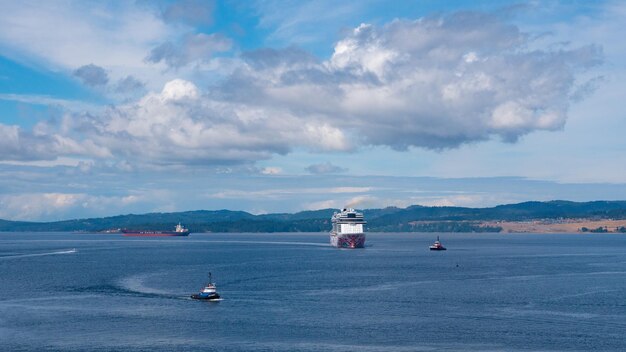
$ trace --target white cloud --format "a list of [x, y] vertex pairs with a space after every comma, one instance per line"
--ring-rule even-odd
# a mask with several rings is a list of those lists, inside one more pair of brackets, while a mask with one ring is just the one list
[[428, 192], [432, 195], [418, 196], [400, 195], [401, 191], [393, 189], [393, 193], [395, 197], [386, 196], [384, 193], [374, 192], [353, 197], [339, 198], [310, 202], [302, 207], [308, 210], [313, 210], [331, 208], [343, 208], [348, 207], [360, 209], [364, 209], [383, 208], [392, 206], [402, 208], [414, 205], [431, 206], [446, 206], [475, 207], [492, 206], [500, 204], [511, 203], [526, 200], [525, 198], [509, 199], [503, 198], [502, 194], [493, 194], [489, 195], [477, 193], [478, 194], [464, 194], [450, 195], [443, 191]]
[[51, 1], [45, 2], [27, 1], [3, 2], [0, 14], [0, 42], [3, 47], [12, 49], [13, 53], [27, 55], [52, 64], [57, 67], [74, 68], [90, 63], [106, 67], [123, 67], [130, 68], [144, 65], [143, 59], [153, 43], [176, 35], [177, 29], [168, 26], [153, 12], [146, 8], [139, 7], [131, 2], [119, 2], [114, 4], [102, 3], [83, 3], [76, 1]]
[[[217, 164], [248, 163], [268, 158], [275, 153], [285, 153], [295, 146], [303, 146], [318, 150], [344, 150], [348, 148], [343, 132], [323, 121], [302, 122], [300, 118], [282, 109], [258, 108], [214, 100], [199, 91], [196, 85], [188, 81], [177, 79], [167, 83], [159, 93], [152, 92], [137, 101], [110, 107], [101, 113], [65, 115], [62, 121], [40, 122], [32, 132], [39, 140], [52, 139], [58, 147], [36, 149], [41, 152], [40, 158], [45, 159], [73, 154], [122, 159], [151, 164]], [[6, 144], [5, 148], [16, 149], [16, 153], [28, 147], [14, 136], [20, 128], [14, 127], [12, 132], [14, 143]], [[31, 159], [37, 159], [35, 151], [28, 154]], [[5, 160], [11, 154], [5, 153]], [[31, 135], [22, 131], [21, 135]]]
[[374, 190], [374, 188], [370, 187], [333, 187], [329, 189], [320, 189], [325, 193], [362, 193], [369, 192]]
[[471, 207], [479, 207], [484, 204], [489, 202], [489, 196], [481, 194], [463, 194], [459, 195], [439, 195], [427, 197], [416, 197], [411, 199], [409, 203], [427, 206], [448, 206]]
[[[127, 88], [137, 87], [138, 81], [152, 90], [177, 77], [198, 77], [192, 68], [179, 70], [175, 72], [163, 71], [168, 66], [163, 63], [156, 64], [144, 60], [159, 43], [189, 43], [182, 49], [187, 49], [186, 57], [205, 53], [212, 34], [187, 34], [193, 29], [180, 21], [171, 22], [164, 17], [157, 4], [150, 2], [106, 2], [89, 4], [74, 0], [64, 1], [54, 0], [45, 2], [26, 0], [17, 2], [3, 1], [0, 17], [0, 49], [7, 58], [35, 68], [70, 74], [79, 67], [92, 64], [105, 70], [110, 82], [119, 82], [108, 89], [98, 91], [112, 99], [126, 99], [129, 92]], [[122, 82], [128, 76], [132, 76], [137, 80]], [[207, 60], [202, 60], [204, 70], [209, 66]], [[229, 42], [223, 38], [216, 44]]]
[[269, 158], [272, 153], [282, 153], [288, 151], [296, 140], [303, 140], [311, 144], [319, 142], [318, 130], [310, 131], [310, 125], [303, 126], [293, 116], [285, 115], [278, 111], [270, 116], [245, 107], [217, 102], [200, 95], [196, 86], [191, 81], [175, 80], [166, 84], [161, 93], [150, 93], [137, 102], [113, 107], [105, 113], [96, 117], [74, 118], [75, 128], [81, 127], [78, 123], [86, 123], [95, 133], [94, 137], [99, 143], [109, 146], [119, 156], [132, 160], [140, 160], [151, 163], [217, 163], [248, 162]]
[[[282, 199], [291, 197], [298, 194], [305, 195], [339, 194], [364, 193], [376, 190], [372, 187], [315, 187], [309, 188], [293, 187], [295, 188], [271, 189], [259, 190], [251, 191], [230, 189], [226, 190], [222, 190], [216, 193], [209, 194], [207, 197], [221, 199], [245, 199], [251, 197], [267, 199]], [[262, 173], [268, 175], [273, 175], [266, 173]]]
[[341, 202], [334, 199], [330, 200], [328, 200], [312, 202], [304, 205], [303, 208], [306, 210], [310, 210], [329, 209], [329, 208], [333, 209], [338, 209], [342, 208]]
[[326, 38], [336, 36], [339, 28], [351, 25], [355, 17], [359, 16], [369, 5], [369, 1], [359, 1], [355, 2], [345, 1], [340, 2], [327, 0], [303, 1], [286, 1], [282, 0], [276, 1], [272, 0], [268, 1], [254, 1], [256, 11], [260, 17], [260, 26], [265, 29], [271, 29], [270, 40], [283, 44], [297, 44], [321, 42]]
[[181, 79], [177, 79], [169, 82], [165, 85], [161, 93], [162, 99], [166, 101], [178, 101], [186, 99], [197, 99], [199, 95], [197, 87], [191, 82], [186, 81]]
[[382, 208], [390, 205], [387, 203], [385, 204], [383, 200], [377, 197], [370, 195], [360, 195], [355, 197], [340, 199], [332, 199], [313, 202], [304, 205], [303, 208], [307, 210], [315, 210], [331, 208], [337, 209], [350, 208], [362, 209], [369, 208]]
[[414, 21], [397, 20], [382, 27], [362, 25], [355, 29], [352, 34], [338, 43], [329, 65], [336, 70], [348, 71], [361, 76], [369, 74], [377, 78], [373, 84], [348, 84], [343, 86], [344, 99], [340, 102], [344, 115], [356, 115], [359, 119], [359, 130], [369, 143], [387, 145], [400, 149], [412, 146], [435, 148], [453, 147], [469, 142], [488, 139], [492, 136], [499, 136], [506, 140], [514, 140], [527, 133], [538, 130], [556, 130], [564, 125], [577, 73], [598, 63], [601, 54], [598, 48], [592, 46], [558, 51], [543, 50], [525, 51], [529, 39], [516, 27], [505, 23], [490, 15], [474, 13], [459, 13], [448, 16], [425, 18]]
[[[169, 81], [160, 92], [151, 92], [138, 100], [114, 106], [102, 113], [67, 116], [60, 126], [39, 127], [64, 148], [41, 150], [43, 158], [81, 154], [159, 165], [178, 164], [222, 164], [251, 163], [298, 149], [317, 151], [350, 151], [365, 145], [382, 145], [401, 150], [411, 147], [435, 149], [448, 148], [498, 137], [510, 142], [536, 130], [557, 130], [564, 126], [578, 73], [597, 64], [601, 56], [599, 48], [592, 46], [557, 50], [545, 49], [527, 50], [529, 35], [491, 15], [476, 13], [458, 13], [445, 16], [426, 17], [414, 21], [396, 20], [383, 26], [362, 24], [336, 43], [332, 58], [321, 62], [296, 47], [279, 50], [265, 49], [246, 54], [227, 78], [206, 90], [187, 80], [177, 79]], [[186, 57], [179, 64], [184, 65], [209, 54], [203, 48], [191, 55], [184, 49], [172, 51]], [[165, 56], [160, 56], [153, 61], [167, 60]]]
[[468, 143], [499, 137], [506, 141], [515, 141], [521, 136], [539, 130], [559, 130], [565, 125], [572, 95], [579, 89], [575, 84], [577, 76], [599, 63], [602, 56], [600, 48], [595, 46], [553, 50], [545, 48], [529, 50], [529, 35], [491, 15], [476, 13], [458, 13], [453, 15], [428, 17], [413, 21], [397, 20], [381, 27], [363, 24], [336, 44], [334, 53], [328, 61], [317, 62], [294, 48], [279, 50], [266, 49], [245, 55], [246, 64], [218, 89], [221, 99], [242, 105], [253, 106], [258, 113], [270, 115], [278, 106], [288, 113], [301, 119], [303, 124], [314, 124], [308, 133], [318, 144], [301, 144], [312, 149], [326, 147], [330, 150], [348, 150], [368, 144], [389, 146], [401, 150], [411, 147], [423, 147], [431, 149], [452, 148]]
[[129, 213], [145, 213], [155, 211], [179, 211], [205, 209], [213, 210], [226, 209], [260, 212], [295, 212], [307, 209], [340, 208], [351, 205], [361, 208], [383, 208], [389, 206], [405, 207], [413, 204], [432, 205], [451, 205], [479, 207], [533, 200], [565, 199], [583, 201], [600, 199], [617, 200], [626, 198], [625, 184], [571, 184], [528, 180], [517, 178], [477, 178], [455, 179], [372, 176], [368, 177], [340, 176], [273, 175], [251, 174], [216, 174], [183, 168], [169, 168], [122, 172], [117, 172], [116, 165], [103, 162], [87, 165], [44, 167], [0, 164], [0, 179], [3, 192], [0, 196], [0, 219], [53, 220], [107, 216]]
[[77, 141], [57, 133], [47, 134], [43, 133], [25, 131], [20, 127], [16, 125], [5, 125], [0, 123], [0, 160], [5, 161], [9, 160], [18, 161], [54, 160], [61, 156], [72, 156], [111, 157], [110, 153], [106, 148], [96, 145], [91, 139], [85, 139]]
[[260, 172], [265, 175], [277, 175], [282, 173], [282, 169], [278, 167], [264, 167]]
[[345, 202], [345, 206], [347, 207], [354, 208], [366, 208], [371, 207], [376, 205], [377, 199], [374, 197], [367, 195], [362, 195], [364, 196], [359, 196], [349, 199]]
[[0, 218], [5, 219], [30, 221], [35, 220], [56, 220], [72, 213], [76, 214], [86, 211], [102, 211], [120, 204], [124, 206], [138, 201], [137, 196], [117, 197], [96, 196], [80, 193], [24, 193], [20, 194], [0, 195]]
[[29, 104], [49, 106], [57, 106], [74, 111], [86, 111], [93, 112], [102, 110], [101, 106], [84, 102], [85, 101], [61, 99], [45, 95], [21, 94], [3, 93], [5, 94], [0, 94], [0, 100], [12, 101]]

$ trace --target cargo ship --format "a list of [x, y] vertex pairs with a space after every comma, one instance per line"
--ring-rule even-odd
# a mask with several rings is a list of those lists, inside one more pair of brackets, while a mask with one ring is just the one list
[[189, 230], [185, 228], [179, 223], [176, 227], [174, 231], [163, 231], [141, 230], [134, 230], [122, 229], [121, 231], [124, 236], [141, 236], [146, 237], [169, 236], [188, 236], [190, 232]]
[[351, 208], [345, 208], [340, 212], [335, 212], [331, 219], [332, 225], [332, 229], [330, 233], [330, 244], [335, 247], [340, 248], [363, 248], [365, 243], [366, 236], [364, 230], [364, 226], [366, 223], [362, 214]]

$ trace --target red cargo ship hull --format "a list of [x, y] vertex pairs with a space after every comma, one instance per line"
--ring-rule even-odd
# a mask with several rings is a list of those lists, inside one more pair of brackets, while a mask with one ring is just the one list
[[176, 236], [188, 236], [190, 232], [188, 231], [181, 232], [167, 231], [138, 231], [122, 230], [122, 234], [125, 236], [142, 237], [153, 237]]

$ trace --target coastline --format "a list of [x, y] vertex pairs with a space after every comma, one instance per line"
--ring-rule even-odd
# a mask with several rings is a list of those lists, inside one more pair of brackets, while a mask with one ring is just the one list
[[[511, 221], [486, 221], [481, 224], [485, 226], [497, 226], [502, 228], [501, 233], [593, 233], [625, 233], [618, 230], [621, 227], [626, 227], [626, 220], [614, 220], [610, 219], [602, 220], [578, 219], [568, 219], [556, 220], [551, 219], [547, 220]], [[584, 231], [585, 228], [589, 230]]]

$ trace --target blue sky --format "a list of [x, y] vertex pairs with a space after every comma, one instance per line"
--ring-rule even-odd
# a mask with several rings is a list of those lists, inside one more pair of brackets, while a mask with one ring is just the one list
[[626, 45], [620, 36], [626, 24], [626, 7], [623, 2], [535, 1], [218, 1], [0, 1], [0, 175], [0, 219], [50, 220], [144, 212], [223, 208], [255, 212], [287, 212], [350, 205], [360, 208], [423, 205], [487, 206], [530, 200], [567, 199], [571, 200], [626, 199], [626, 120], [624, 116]]

